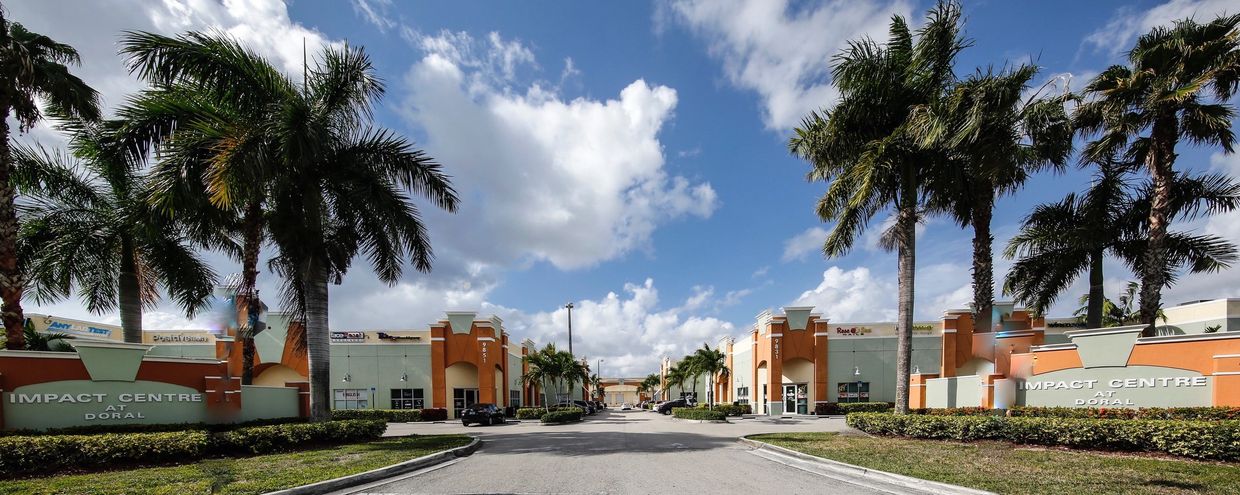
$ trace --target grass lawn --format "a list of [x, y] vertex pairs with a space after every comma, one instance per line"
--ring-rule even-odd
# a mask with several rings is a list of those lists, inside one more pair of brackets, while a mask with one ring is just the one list
[[192, 495], [214, 493], [239, 494], [255, 494], [297, 486], [363, 472], [468, 444], [472, 439], [463, 435], [434, 435], [383, 439], [372, 443], [353, 444], [303, 451], [241, 458], [209, 459], [182, 465], [80, 474], [59, 475], [51, 477], [0, 481], [0, 494], [161, 494]]
[[1191, 493], [1240, 494], [1240, 464], [1217, 463], [1128, 455], [1058, 450], [996, 442], [961, 443], [948, 441], [842, 435], [835, 433], [786, 433], [755, 435], [750, 438], [809, 454], [869, 468], [1001, 493], [1040, 494], [1187, 494]]

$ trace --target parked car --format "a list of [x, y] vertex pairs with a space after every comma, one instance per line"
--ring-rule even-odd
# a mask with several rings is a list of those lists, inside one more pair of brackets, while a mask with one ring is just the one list
[[657, 407], [657, 412], [666, 415], [671, 414], [673, 408], [682, 407], [691, 407], [689, 403], [686, 399], [677, 399], [665, 402], [664, 402]]
[[597, 408], [594, 406], [592, 402], [581, 400], [574, 400], [573, 403], [578, 407], [583, 409], [587, 415], [593, 415], [598, 412]]
[[475, 423], [489, 426], [495, 423], [506, 423], [504, 411], [493, 404], [482, 403], [472, 405], [462, 411], [461, 418], [463, 426], [468, 426]]
[[631, 404], [627, 403], [622, 403], [620, 407], [620, 410], [625, 411], [632, 410], [633, 408]]

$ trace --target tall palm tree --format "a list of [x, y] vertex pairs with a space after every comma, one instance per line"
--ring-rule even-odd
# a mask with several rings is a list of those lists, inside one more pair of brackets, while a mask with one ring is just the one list
[[702, 348], [695, 351], [696, 359], [702, 372], [709, 375], [712, 391], [709, 395], [710, 400], [709, 405], [712, 409], [715, 401], [715, 395], [713, 391], [718, 377], [729, 377], [730, 371], [726, 364], [727, 354], [720, 349], [713, 349], [705, 342]]
[[[455, 211], [459, 199], [440, 166], [406, 139], [373, 124], [372, 107], [385, 91], [369, 57], [360, 47], [327, 47], [306, 69], [301, 83], [294, 82], [258, 56], [246, 56], [251, 63], [235, 63], [246, 50], [226, 35], [191, 33], [172, 38], [148, 33], [128, 33], [122, 40], [122, 51], [132, 72], [158, 86], [185, 83], [228, 97], [235, 108], [263, 107], [261, 135], [250, 144], [265, 147], [263, 164], [274, 173], [262, 176], [267, 204], [267, 233], [279, 252], [268, 266], [283, 277], [283, 302], [305, 318], [311, 387], [311, 416], [317, 420], [329, 419], [330, 394], [328, 311], [328, 283], [341, 281], [356, 256], [364, 254], [381, 280], [392, 285], [400, 279], [407, 258], [419, 272], [430, 271], [433, 257], [430, 241], [418, 207], [411, 201], [410, 194], [422, 196], [441, 209]], [[219, 174], [245, 176], [237, 167], [253, 166], [253, 161], [240, 159], [220, 164]], [[234, 181], [219, 181], [220, 195], [249, 198]]]
[[[1083, 273], [1087, 273], [1090, 286], [1085, 299], [1085, 323], [1090, 329], [1105, 326], [1108, 313], [1103, 288], [1103, 260], [1109, 254], [1118, 257], [1135, 272], [1140, 273], [1148, 240], [1144, 226], [1152, 189], [1151, 183], [1142, 187], [1130, 183], [1123, 164], [1109, 160], [1099, 164], [1090, 188], [1081, 196], [1071, 193], [1059, 202], [1037, 206], [1025, 219], [1022, 229], [1009, 243], [1004, 253], [1009, 259], [1018, 258], [1005, 280], [1005, 292], [1038, 312], [1043, 312]], [[1199, 177], [1178, 176], [1173, 183], [1172, 192], [1173, 218], [1196, 218], [1199, 214], [1229, 211], [1240, 205], [1240, 187], [1224, 174], [1212, 174]], [[1177, 272], [1184, 267], [1195, 273], [1215, 272], [1229, 266], [1237, 259], [1236, 246], [1216, 236], [1171, 231], [1168, 237], [1167, 281], [1173, 281]]]
[[679, 388], [682, 395], [685, 393], [684, 386], [685, 383], [689, 378], [688, 374], [682, 364], [677, 364], [668, 369], [665, 376], [669, 390], [673, 385]]
[[[184, 81], [148, 89], [129, 99], [117, 113], [126, 123], [121, 133], [133, 153], [142, 157], [152, 150], [156, 156], [147, 193], [150, 202], [169, 217], [184, 217], [187, 212], [197, 214], [196, 226], [203, 232], [224, 232], [241, 241], [239, 250], [230, 242], [221, 242], [211, 247], [221, 248], [241, 262], [241, 277], [237, 293], [245, 297], [246, 320], [239, 325], [236, 338], [242, 343], [242, 384], [252, 384], [255, 355], [254, 336], [263, 330], [260, 320], [262, 305], [257, 289], [258, 263], [266, 233], [267, 193], [276, 175], [263, 129], [267, 116], [265, 111], [287, 96], [286, 88], [277, 86], [265, 94], [269, 103], [239, 108], [233, 98], [188, 79]], [[229, 61], [239, 73], [265, 67], [258, 56], [246, 51], [239, 51]], [[236, 48], [230, 45], [213, 47], [221, 51]]]
[[36, 100], [40, 100], [55, 110], [75, 118], [94, 120], [100, 117], [98, 93], [69, 71], [68, 67], [80, 64], [78, 52], [70, 46], [24, 28], [21, 24], [7, 21], [4, 9], [0, 5], [0, 293], [2, 317], [6, 333], [6, 348], [11, 349], [24, 349], [24, 318], [21, 303], [24, 291], [24, 280], [20, 272], [17, 247], [19, 226], [15, 206], [16, 191], [10, 180], [14, 172], [9, 140], [11, 134], [7, 119], [11, 114], [18, 123], [20, 132], [26, 132], [43, 118]]
[[590, 377], [590, 382], [593, 394], [598, 400], [602, 401], [604, 398], [604, 393], [600, 376], [596, 373]]
[[972, 226], [974, 232], [972, 270], [974, 328], [987, 332], [993, 328], [992, 315], [994, 292], [991, 222], [996, 199], [1020, 190], [1029, 175], [1046, 168], [1062, 169], [1072, 149], [1073, 128], [1064, 104], [1072, 97], [1067, 92], [1047, 97], [1037, 94], [1027, 98], [1026, 93], [1038, 69], [1031, 65], [1022, 65], [996, 74], [992, 70], [980, 71], [955, 85], [947, 97], [919, 111], [913, 119], [923, 146], [947, 148], [959, 166], [944, 170], [954, 176], [947, 184], [956, 187], [936, 192], [932, 200], [936, 207], [950, 212], [961, 226]]
[[557, 402], [560, 388], [559, 383], [563, 376], [562, 360], [556, 358], [558, 352], [554, 345], [549, 343], [544, 348], [522, 357], [524, 362], [528, 364], [528, 371], [521, 376], [522, 384], [529, 386], [533, 385], [540, 387], [543, 391], [554, 390], [557, 395]]
[[930, 106], [945, 96], [948, 87], [956, 80], [953, 70], [955, 56], [969, 44], [960, 35], [961, 8], [956, 3], [941, 2], [928, 12], [926, 23], [914, 35], [903, 18], [895, 15], [890, 23], [888, 43], [881, 45], [868, 38], [854, 41], [834, 59], [833, 80], [842, 95], [834, 108], [808, 115], [789, 142], [789, 151], [811, 163], [808, 180], [828, 182], [828, 189], [817, 205], [818, 216], [824, 221], [836, 222], [822, 249], [827, 257], [845, 256], [876, 215], [890, 207], [894, 210], [895, 224], [884, 233], [882, 246], [898, 252], [898, 295], [896, 412], [907, 413], [913, 315], [915, 259], [915, 232], [927, 192], [945, 187], [939, 177], [947, 158], [945, 152], [919, 145], [911, 128], [910, 115], [915, 109]]
[[1084, 157], [1088, 160], [1100, 160], [1121, 152], [1127, 160], [1144, 166], [1152, 177], [1153, 189], [1148, 217], [1148, 247], [1141, 277], [1141, 319], [1151, 334], [1166, 281], [1168, 250], [1168, 229], [1172, 214], [1170, 189], [1175, 176], [1176, 145], [1183, 139], [1195, 144], [1217, 146], [1230, 154], [1235, 140], [1231, 127], [1235, 111], [1228, 102], [1240, 85], [1240, 14], [1232, 14], [1202, 24], [1190, 19], [1177, 21], [1170, 27], [1160, 26], [1141, 36], [1128, 54], [1128, 65], [1113, 65], [1093, 79], [1083, 90], [1087, 100], [1077, 107], [1074, 115], [1075, 125], [1084, 136], [1098, 138], [1085, 146]]
[[72, 156], [21, 146], [15, 147], [15, 168], [80, 170], [82, 175], [70, 174], [72, 187], [47, 194], [35, 193], [29, 204], [22, 207], [23, 268], [40, 303], [54, 302], [72, 296], [75, 290], [90, 311], [102, 314], [119, 308], [125, 342], [142, 343], [142, 311], [158, 302], [161, 285], [190, 316], [208, 305], [216, 277], [194, 249], [183, 226], [154, 213], [142, 196], [145, 179], [129, 155], [117, 149], [107, 130], [111, 123], [92, 123], [69, 120], [60, 127], [69, 134]]

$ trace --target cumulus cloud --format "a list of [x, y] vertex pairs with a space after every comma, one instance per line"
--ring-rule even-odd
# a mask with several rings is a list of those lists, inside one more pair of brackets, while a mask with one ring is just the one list
[[784, 243], [784, 249], [781, 260], [786, 262], [806, 259], [807, 255], [813, 252], [821, 252], [824, 243], [829, 233], [823, 227], [814, 226], [788, 239]]
[[708, 44], [710, 54], [721, 61], [726, 78], [733, 86], [757, 92], [763, 100], [763, 121], [769, 129], [784, 130], [792, 128], [811, 110], [832, 106], [839, 94], [829, 81], [830, 60], [850, 40], [863, 36], [884, 40], [890, 16], [894, 14], [909, 15], [913, 4], [904, 0], [873, 2], [832, 1], [807, 5], [784, 0], [673, 0], [660, 6], [656, 16], [656, 29], [665, 29], [669, 21], [684, 25]]
[[1240, 11], [1240, 7], [1232, 0], [1172, 0], [1155, 7], [1146, 9], [1127, 6], [1120, 8], [1108, 23], [1085, 38], [1083, 44], [1095, 50], [1105, 52], [1114, 56], [1122, 53], [1131, 48], [1136, 38], [1158, 26], [1171, 26], [1174, 21], [1188, 18], [1192, 18], [1200, 22], [1207, 22], [1222, 14], [1234, 14]]
[[[583, 300], [574, 302], [573, 319], [573, 351], [579, 357], [588, 358], [592, 364], [602, 358], [605, 375], [642, 376], [656, 370], [661, 356], [679, 357], [708, 342], [713, 346], [719, 339], [737, 333], [733, 324], [715, 318], [690, 315], [689, 307], [706, 302], [701, 295], [711, 290], [699, 287], [682, 305], [669, 309], [661, 309], [658, 291], [651, 278], [641, 283], [625, 284], [622, 295], [611, 291], [598, 300]], [[501, 315], [510, 334], [533, 339], [539, 345], [554, 343], [561, 348], [567, 348], [568, 310], [563, 308], [547, 312], [529, 312], [484, 303], [483, 310]]]
[[461, 211], [452, 217], [448, 240], [459, 250], [476, 259], [509, 261], [523, 258], [545, 260], [562, 269], [586, 267], [619, 257], [635, 249], [648, 249], [651, 235], [661, 223], [685, 216], [709, 218], [720, 203], [710, 183], [698, 183], [666, 173], [664, 148], [657, 135], [671, 118], [678, 99], [675, 89], [635, 79], [614, 98], [602, 100], [582, 97], [568, 100], [536, 83], [515, 91], [513, 75], [518, 66], [535, 63], [528, 49], [493, 32], [484, 42], [464, 33], [442, 33], [419, 40], [425, 54], [406, 75], [404, 111], [410, 123], [425, 130], [429, 152], [448, 166], [465, 200]]

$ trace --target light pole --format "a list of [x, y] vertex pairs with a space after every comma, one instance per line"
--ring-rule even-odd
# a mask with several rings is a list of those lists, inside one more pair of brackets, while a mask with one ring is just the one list
[[565, 305], [568, 311], [568, 345], [570, 356], [574, 355], [573, 354], [572, 345], [572, 329], [571, 320], [572, 310], [574, 306], [572, 302], [570, 302]]

